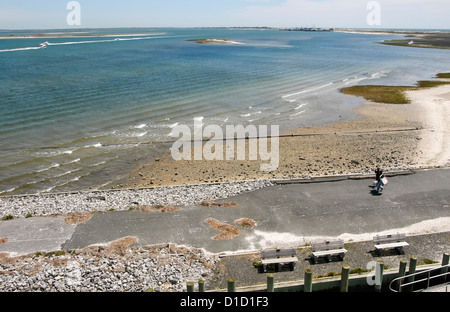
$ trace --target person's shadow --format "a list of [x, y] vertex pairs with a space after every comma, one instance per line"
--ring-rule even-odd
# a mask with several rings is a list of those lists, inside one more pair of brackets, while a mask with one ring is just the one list
[[376, 188], [377, 187], [373, 184], [372, 184], [368, 186], [370, 187], [368, 188], [371, 188], [370, 194], [373, 196], [381, 196], [382, 194], [382, 193], [377, 191]]
[[371, 195], [374, 196], [380, 196], [383, 194], [381, 192], [377, 192], [377, 191], [378, 190], [374, 189], [370, 191]]

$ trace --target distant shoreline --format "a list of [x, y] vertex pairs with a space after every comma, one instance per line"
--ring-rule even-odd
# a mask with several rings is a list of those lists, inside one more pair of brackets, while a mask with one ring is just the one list
[[401, 35], [405, 37], [404, 39], [390, 40], [386, 40], [377, 43], [386, 45], [407, 47], [422, 48], [445, 49], [450, 49], [450, 30], [441, 30], [443, 31], [435, 30], [387, 30], [379, 29], [381, 30], [371, 29], [334, 29], [335, 32], [380, 35]]
[[46, 33], [41, 34], [25, 35], [18, 35], [0, 36], [0, 39], [36, 39], [43, 38], [41, 39], [52, 38], [87, 38], [110, 37], [126, 37], [145, 36], [149, 36], [164, 35], [167, 33], [161, 32], [156, 33], [143, 33], [121, 34], [87, 34], [83, 33], [83, 34], [78, 33], [70, 34], [44, 34]]
[[334, 28], [334, 32], [356, 33], [369, 34], [389, 34], [408, 35], [423, 34], [421, 35], [428, 34], [450, 34], [450, 30], [420, 30], [398, 29], [368, 29], [338, 28]]

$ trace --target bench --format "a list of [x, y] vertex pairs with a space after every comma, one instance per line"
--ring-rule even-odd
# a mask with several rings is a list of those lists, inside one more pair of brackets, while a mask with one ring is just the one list
[[298, 262], [298, 258], [296, 256], [296, 248], [290, 248], [288, 249], [281, 249], [261, 250], [261, 256], [262, 272], [266, 272], [267, 265], [275, 264], [278, 271], [281, 269], [281, 264], [289, 264], [291, 270], [293, 270], [295, 262]]
[[403, 247], [409, 246], [409, 245], [405, 240], [406, 235], [403, 233], [398, 233], [396, 234], [385, 235], [383, 236], [378, 235], [373, 238], [375, 248], [379, 256], [381, 254], [381, 250], [388, 249], [394, 249], [400, 253], [403, 253]]
[[337, 256], [342, 261], [347, 251], [344, 247], [344, 242], [341, 240], [337, 240], [335, 241], [327, 241], [319, 243], [312, 243], [312, 256], [311, 258], [313, 263], [316, 263], [319, 258], [324, 257], [330, 262], [332, 256]]

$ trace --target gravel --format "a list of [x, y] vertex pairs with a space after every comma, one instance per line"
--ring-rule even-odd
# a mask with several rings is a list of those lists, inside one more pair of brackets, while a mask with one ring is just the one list
[[16, 218], [35, 216], [44, 216], [85, 212], [107, 211], [110, 210], [119, 211], [128, 210], [138, 205], [192, 205], [197, 204], [204, 200], [213, 200], [226, 198], [273, 185], [269, 180], [260, 180], [258, 181], [234, 182], [228, 183], [150, 188], [146, 189], [135, 189], [92, 191], [68, 193], [29, 195], [4, 196], [0, 197], [0, 217], [3, 218], [8, 216]]
[[[12, 258], [7, 254], [0, 254], [0, 292], [140, 292], [149, 290], [165, 292], [186, 292], [186, 283], [204, 280], [206, 284], [214, 275], [219, 260], [218, 255], [208, 253], [201, 249], [189, 248], [170, 244], [157, 246], [138, 246], [135, 240], [126, 237], [123, 243], [114, 242], [107, 246], [91, 246], [84, 249], [67, 252], [59, 251], [47, 253], [37, 253]], [[168, 187], [147, 189], [114, 190], [34, 195], [0, 196], [0, 216], [18, 218], [112, 210], [127, 210], [137, 205], [189, 205], [198, 204], [203, 201], [222, 199], [273, 185], [269, 180], [260, 181]]]
[[186, 292], [186, 282], [206, 281], [213, 276], [215, 267], [218, 257], [198, 249], [192, 249], [170, 245], [142, 248], [134, 246], [111, 250], [111, 248], [99, 246], [94, 246], [83, 250], [60, 254], [55, 253], [45, 254], [36, 254], [14, 258], [8, 258], [1, 254], [0, 263], [0, 292], [144, 292], [150, 290], [157, 292]]

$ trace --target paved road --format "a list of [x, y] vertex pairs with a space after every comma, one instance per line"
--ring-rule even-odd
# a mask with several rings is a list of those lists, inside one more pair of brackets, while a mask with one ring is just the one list
[[[128, 236], [137, 237], [139, 244], [144, 245], [164, 243], [172, 243], [207, 249], [211, 252], [220, 252], [258, 249], [279, 246], [299, 246], [311, 241], [324, 238], [339, 237], [346, 239], [371, 239], [371, 235], [378, 233], [401, 230], [410, 233], [429, 231], [450, 230], [450, 169], [418, 171], [414, 174], [389, 177], [389, 182], [382, 195], [376, 195], [370, 186], [372, 179], [349, 179], [335, 182], [301, 183], [274, 186], [224, 200], [238, 203], [237, 207], [222, 207], [208, 208], [200, 206], [188, 206], [179, 211], [163, 213], [146, 213], [134, 211], [95, 213], [93, 218], [87, 222], [76, 225], [65, 225], [62, 217], [48, 218], [33, 218], [0, 222], [0, 238], [9, 237], [8, 243], [0, 245], [0, 251], [21, 254], [38, 251], [73, 250], [96, 244], [107, 243]], [[211, 218], [230, 224], [244, 216], [258, 222], [254, 229], [242, 229], [242, 235], [230, 240], [216, 240], [212, 239], [218, 232], [210, 228], [204, 220]]]

